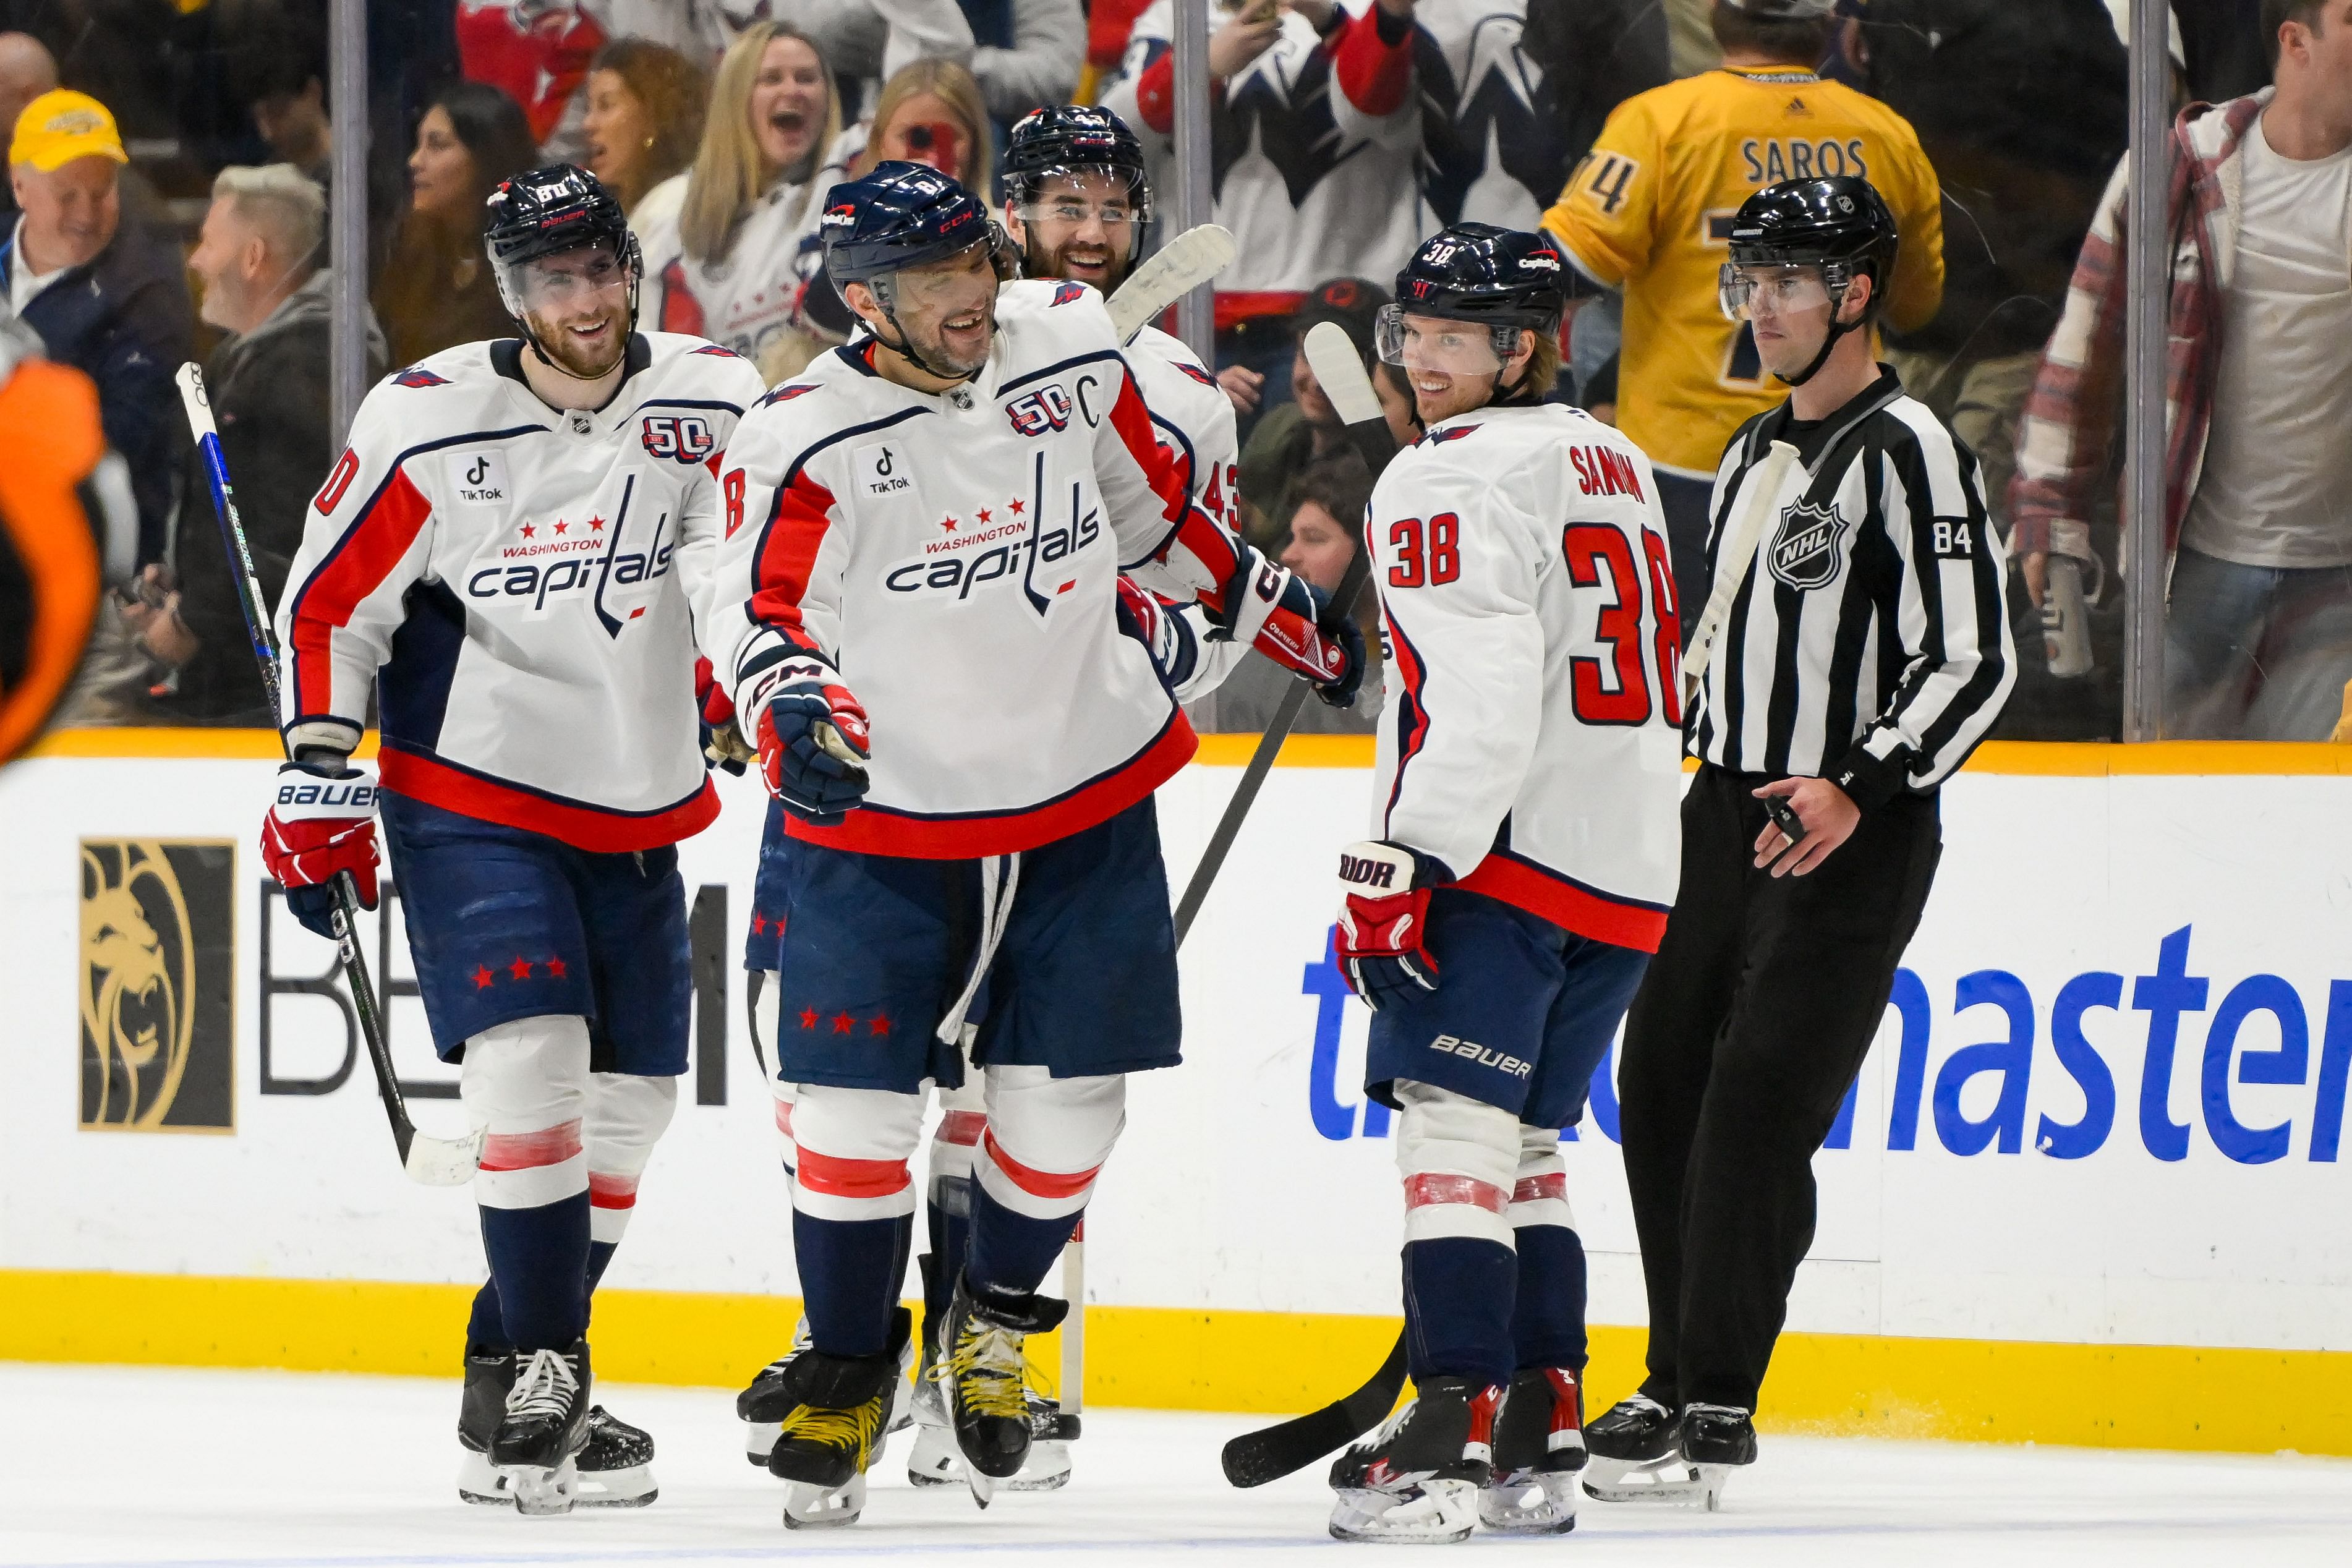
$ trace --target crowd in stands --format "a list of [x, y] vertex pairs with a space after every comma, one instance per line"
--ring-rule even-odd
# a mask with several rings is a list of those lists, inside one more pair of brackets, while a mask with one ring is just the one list
[[[265, 590], [274, 594], [336, 447], [327, 376], [331, 289], [341, 267], [368, 269], [373, 374], [510, 328], [478, 242], [483, 199], [502, 178], [555, 158], [590, 167], [626, 205], [646, 261], [641, 324], [710, 337], [782, 381], [851, 331], [814, 237], [826, 189], [888, 157], [922, 161], [993, 193], [993, 153], [1014, 118], [1049, 102], [1100, 101], [1130, 122], [1154, 161], [1158, 234], [1171, 233], [1176, 99], [1173, 0], [381, 0], [369, 5], [367, 256], [330, 255], [335, 164], [325, 0], [0, 0], [0, 115], [12, 175], [0, 195], [0, 308], [98, 383], [108, 437], [134, 476], [142, 568], [110, 607], [68, 713], [78, 722], [266, 722], [172, 375], [190, 357], [204, 362]], [[1621, 424], [1656, 460], [1685, 620], [1703, 599], [1708, 488], [1726, 437], [1782, 395], [1717, 309], [1723, 222], [1748, 187], [1803, 173], [1867, 173], [1898, 215], [1905, 238], [1882, 353], [1969, 441], [2025, 586], [2020, 643], [2033, 648], [2053, 552], [2086, 581], [2090, 672], [2056, 675], [2032, 657], [2003, 733], [2028, 738], [2104, 738], [2117, 728], [2126, 562], [2119, 557], [2121, 225], [2128, 0], [1211, 0], [1207, 59], [1214, 216], [1240, 243], [1214, 296], [1215, 365], [1242, 427], [1238, 518], [1250, 537], [1328, 587], [1359, 547], [1368, 479], [1297, 345], [1307, 324], [1334, 321], [1358, 344], [1399, 438], [1414, 437], [1410, 390], [1372, 348], [1386, 283], [1420, 237], [1457, 220], [1551, 231], [1577, 275], [1557, 395]], [[2352, 529], [2333, 517], [2332, 459], [2296, 448], [2298, 492], [2246, 428], [2280, 418], [2333, 429], [2316, 398], [2347, 378], [2340, 336], [2312, 326], [2351, 292], [2336, 173], [2352, 133], [2352, 49], [2320, 0], [2173, 0], [2176, 92], [2221, 103], [2179, 130], [2173, 194], [2203, 227], [2174, 309], [2256, 337], [2180, 363], [2178, 320], [2170, 390], [2198, 426], [2172, 464], [2173, 733], [2324, 739], [2352, 668]], [[1741, 121], [1739, 84], [1814, 80], [1769, 134]], [[1257, 723], [1280, 692], [1234, 681], [1212, 716], [1223, 728]], [[2252, 367], [2293, 361], [2294, 379], [2250, 394]], [[2296, 246], [2337, 264], [2319, 281], [2294, 276]], [[1309, 721], [1368, 729], [1375, 701]], [[2281, 26], [2294, 38], [2265, 114]], [[2212, 264], [2243, 238], [2249, 265]]]

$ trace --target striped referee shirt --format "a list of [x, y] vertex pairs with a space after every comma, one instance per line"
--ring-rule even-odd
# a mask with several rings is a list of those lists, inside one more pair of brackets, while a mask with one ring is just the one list
[[1758, 469], [1776, 439], [1794, 445], [1803, 461], [1787, 468], [1689, 718], [1689, 749], [1703, 760], [1736, 772], [1829, 777], [1866, 809], [1906, 791], [1930, 793], [1957, 768], [1992, 726], [2015, 681], [2016, 656], [2004, 599], [2005, 554], [1988, 521], [1977, 458], [1927, 407], [1907, 395], [1888, 369], [1869, 389], [1823, 421], [1798, 422], [1788, 403], [1749, 420], [1731, 440], [1716, 476], [1707, 559], [1711, 581], [1724, 537], [1746, 510]]

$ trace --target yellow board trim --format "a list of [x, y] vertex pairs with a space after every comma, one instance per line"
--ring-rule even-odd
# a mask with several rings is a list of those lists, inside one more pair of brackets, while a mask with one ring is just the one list
[[[1782, 1337], [1763, 1396], [1760, 1426], [1782, 1432], [2193, 1450], [2352, 1455], [2352, 1352], [2000, 1342], [1793, 1333]], [[470, 1286], [0, 1269], [0, 1360], [184, 1365], [457, 1377]], [[1397, 1331], [1392, 1318], [1100, 1306], [1089, 1310], [1087, 1400], [1100, 1405], [1284, 1414], [1312, 1408], [1357, 1386], [1384, 1355]], [[735, 1388], [789, 1343], [800, 1302], [791, 1298], [605, 1289], [596, 1296], [597, 1370], [616, 1380]], [[1592, 1330], [1592, 1409], [1629, 1391], [1641, 1376], [1642, 1330], [1604, 1325]], [[1052, 1343], [1033, 1346], [1033, 1359], [1050, 1370], [1059, 1360]]]
[[[2352, 747], [2325, 742], [2168, 742], [2130, 745], [2087, 742], [1989, 742], [1973, 753], [1965, 771], [1979, 774], [2084, 777], [2158, 775], [2331, 775], [2352, 773]], [[26, 752], [32, 757], [277, 760], [281, 754], [277, 734], [263, 729], [119, 727], [53, 731]], [[1288, 736], [1276, 758], [1278, 766], [1336, 769], [1370, 769], [1374, 762], [1374, 736], [1318, 734]], [[1202, 735], [1195, 761], [1202, 765], [1237, 768], [1245, 764], [1260, 739], [1255, 734]], [[376, 754], [376, 737], [371, 732], [355, 753], [364, 760]]]

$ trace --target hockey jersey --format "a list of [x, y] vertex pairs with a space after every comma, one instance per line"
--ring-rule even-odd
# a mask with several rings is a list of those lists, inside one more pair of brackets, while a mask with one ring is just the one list
[[1690, 479], [1711, 479], [1726, 441], [1743, 422], [1780, 402], [1787, 390], [1764, 369], [1749, 330], [1723, 317], [1717, 289], [1718, 268], [1728, 259], [1729, 223], [1746, 199], [1765, 185], [1797, 177], [1865, 175], [1881, 193], [1896, 219], [1902, 240], [1885, 320], [1896, 331], [1916, 328], [1936, 315], [1944, 275], [1939, 183], [1908, 122], [1876, 100], [1803, 69], [1724, 69], [1669, 83], [1621, 103], [1542, 221], [1580, 270], [1602, 288], [1625, 290], [1619, 405], [1621, 426], [1664, 469]]
[[545, 834], [584, 849], [609, 852], [667, 846], [698, 831], [719, 811], [698, 749], [692, 626], [721, 524], [716, 471], [741, 413], [763, 390], [747, 361], [695, 338], [647, 332], [631, 340], [629, 374], [604, 409], [568, 413], [549, 408], [523, 382], [517, 340], [455, 347], [385, 379], [363, 400], [346, 447], [314, 501], [278, 615], [289, 741], [350, 749], [362, 736], [373, 693], [379, 710], [383, 787], [463, 815]]
[[1371, 498], [1366, 536], [1381, 601], [1388, 664], [1377, 742], [1372, 834], [1443, 859], [1464, 888], [1518, 907], [1582, 936], [1654, 952], [1678, 882], [1681, 730], [1678, 621], [1664, 521], [1649, 461], [1632, 442], [1580, 410], [1549, 405], [1482, 409], [1435, 424], [1385, 470]]
[[[1237, 298], [1255, 293], [1299, 294], [1335, 276], [1386, 276], [1402, 266], [1421, 237], [1414, 195], [1419, 119], [1411, 86], [1410, 33], [1400, 26], [1393, 43], [1382, 40], [1370, 0], [1341, 0], [1349, 17], [1328, 41], [1297, 11], [1284, 11], [1277, 41], [1228, 80], [1212, 108], [1216, 221], [1246, 240], [1245, 247], [1218, 279], [1221, 323]], [[1121, 79], [1106, 90], [1103, 102], [1136, 130], [1152, 157], [1163, 162], [1172, 155], [1172, 0], [1157, 0], [1135, 23]], [[1212, 10], [1213, 29], [1232, 13], [1222, 6]]]
[[735, 697], [747, 732], [756, 721], [752, 685], [786, 648], [811, 647], [831, 658], [870, 717], [872, 789], [864, 805], [834, 828], [789, 820], [793, 837], [867, 853], [947, 858], [1010, 854], [1079, 832], [1141, 799], [1187, 761], [1196, 742], [1141, 640], [1120, 626], [1116, 583], [1122, 573], [1173, 601], [1221, 597], [1248, 555], [1223, 523], [1192, 504], [1173, 449], [1163, 447], [1098, 294], [1082, 283], [1040, 280], [1003, 286], [992, 355], [974, 382], [938, 395], [898, 386], [873, 369], [871, 339], [833, 350], [746, 416], [722, 482], [729, 513], [704, 647]]

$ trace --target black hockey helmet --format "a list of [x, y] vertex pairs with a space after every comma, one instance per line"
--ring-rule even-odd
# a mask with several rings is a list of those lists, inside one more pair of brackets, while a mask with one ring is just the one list
[[[1739, 268], [1765, 267], [1818, 267], [1832, 309], [1830, 331], [1816, 361], [1798, 376], [1781, 378], [1798, 386], [1815, 374], [1840, 337], [1868, 323], [1877, 314], [1892, 281], [1899, 248], [1899, 233], [1895, 218], [1879, 193], [1864, 178], [1843, 175], [1785, 181], [1759, 189], [1738, 210], [1729, 230], [1730, 260], [1722, 270], [1722, 300], [1726, 313], [1738, 320], [1744, 301], [1736, 276]], [[1872, 279], [1872, 298], [1862, 318], [1851, 323], [1838, 321], [1847, 288], [1858, 275]]]
[[593, 174], [572, 163], [557, 163], [526, 171], [499, 183], [487, 199], [484, 243], [504, 306], [521, 323], [524, 315], [519, 280], [520, 268], [530, 261], [595, 245], [606, 245], [628, 272], [631, 327], [634, 331], [642, 271], [641, 255], [620, 203]]
[[1126, 180], [1139, 224], [1150, 220], [1150, 195], [1141, 143], [1129, 126], [1110, 110], [1094, 106], [1065, 105], [1038, 108], [1022, 118], [1011, 129], [1001, 162], [1006, 196], [1017, 206], [1034, 201], [1046, 176], [1104, 172]]

